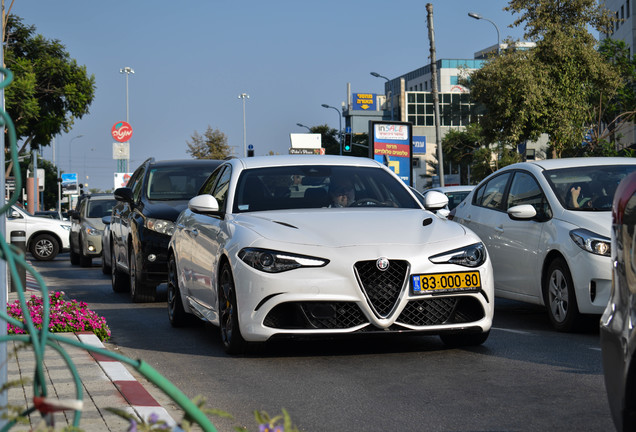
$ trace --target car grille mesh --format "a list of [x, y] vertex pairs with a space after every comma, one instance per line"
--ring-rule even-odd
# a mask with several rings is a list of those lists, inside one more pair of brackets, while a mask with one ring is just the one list
[[397, 323], [419, 326], [423, 326], [464, 323], [476, 321], [484, 317], [485, 313], [481, 305], [478, 300], [472, 297], [440, 297], [418, 300], [413, 300], [408, 303], [397, 319]]
[[388, 317], [395, 307], [405, 283], [406, 278], [408, 274], [409, 265], [407, 261], [401, 260], [391, 260], [388, 270], [382, 271], [377, 268], [376, 261], [361, 261], [356, 263], [354, 267], [363, 291], [376, 315], [382, 318]]
[[270, 311], [264, 321], [264, 325], [268, 327], [286, 329], [347, 329], [367, 323], [368, 321], [356, 303], [350, 302], [290, 302], [278, 305]]

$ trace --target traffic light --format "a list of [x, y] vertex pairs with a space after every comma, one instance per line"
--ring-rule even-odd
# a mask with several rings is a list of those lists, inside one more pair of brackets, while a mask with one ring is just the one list
[[344, 138], [343, 151], [346, 152], [351, 152], [352, 150], [352, 136], [350, 133], [346, 133], [344, 134]]

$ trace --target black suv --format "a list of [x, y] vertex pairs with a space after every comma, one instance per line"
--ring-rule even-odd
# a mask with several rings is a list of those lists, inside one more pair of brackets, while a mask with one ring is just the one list
[[152, 157], [141, 164], [132, 175], [126, 187], [116, 189], [113, 194], [118, 202], [112, 211], [110, 230], [110, 247], [112, 286], [115, 293], [130, 290], [133, 302], [156, 301], [156, 286], [167, 281], [167, 254], [169, 241], [174, 229], [174, 223], [181, 211], [185, 209], [189, 199], [196, 195], [204, 182], [221, 161], [200, 159], [157, 161]]

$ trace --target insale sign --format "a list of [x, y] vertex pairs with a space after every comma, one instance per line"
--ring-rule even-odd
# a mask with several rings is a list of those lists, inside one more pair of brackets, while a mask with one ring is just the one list
[[119, 142], [127, 142], [131, 137], [133, 132], [132, 128], [130, 124], [124, 121], [113, 124], [111, 131], [111, 133], [114, 139]]

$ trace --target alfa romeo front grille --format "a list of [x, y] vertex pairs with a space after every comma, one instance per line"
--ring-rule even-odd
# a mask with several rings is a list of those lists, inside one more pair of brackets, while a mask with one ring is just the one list
[[357, 262], [354, 266], [357, 278], [370, 306], [376, 315], [381, 318], [387, 318], [394, 309], [400, 297], [401, 292], [406, 285], [406, 280], [409, 270], [409, 265], [407, 261], [401, 260], [391, 260], [387, 269], [383, 271], [379, 270], [375, 260], [371, 261], [363, 261]]

